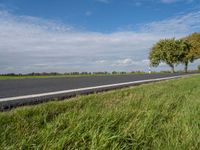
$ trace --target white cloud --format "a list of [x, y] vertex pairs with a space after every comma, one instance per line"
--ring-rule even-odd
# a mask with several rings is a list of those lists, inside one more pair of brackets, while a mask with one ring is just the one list
[[185, 2], [190, 3], [194, 1], [192, 0], [161, 0], [162, 3], [169, 4], [179, 2]]
[[111, 65], [116, 66], [127, 66], [134, 65], [138, 65], [138, 62], [135, 61], [129, 58], [127, 58], [118, 60], [113, 64]]
[[111, 0], [95, 0], [98, 2], [105, 3], [106, 4], [110, 3]]
[[139, 66], [143, 60], [141, 61], [136, 61], [130, 58], [126, 58], [124, 59], [120, 59], [113, 62], [112, 66], [115, 67], [124, 66], [122, 67], [132, 66], [136, 65]]
[[149, 59], [145, 59], [141, 61], [140, 64], [142, 61], [142, 65], [143, 64], [149, 65], [150, 63]]
[[[149, 65], [149, 62], [151, 62], [147, 59], [141, 60], [137, 60], [137, 61], [132, 58], [123, 58], [125, 59], [113, 60], [113, 61], [111, 65], [114, 67], [135, 67], [133, 66], [142, 67], [140, 66], [145, 67], [143, 66], [147, 67], [145, 68], [146, 70]], [[143, 67], [142, 69], [144, 69]]]
[[92, 12], [90, 11], [86, 11], [85, 14], [87, 16], [91, 16], [92, 14]]
[[145, 4], [149, 5], [146, 3], [164, 4], [166, 4], [164, 5], [169, 4], [182, 3], [189, 4], [195, 1], [193, 0], [132, 0], [132, 4], [135, 6], [140, 7], [138, 6], [147, 5]]
[[98, 64], [103, 64], [107, 62], [106, 60], [98, 60], [94, 62]]
[[21, 72], [25, 73], [30, 72], [41, 72], [45, 71], [48, 72], [55, 71], [60, 72], [83, 71], [111, 71], [115, 70], [119, 71], [142, 70], [148, 70], [148, 52], [153, 43], [161, 38], [170, 37], [174, 36], [179, 37], [200, 29], [200, 12], [195, 12], [158, 22], [153, 22], [142, 27], [142, 29], [136, 32], [131, 31], [127, 32], [123, 31], [110, 33], [103, 33], [83, 31], [79, 31], [70, 26], [63, 25], [59, 23], [32, 17], [24, 16], [17, 16], [4, 11], [0, 11], [0, 73], [17, 72]]
[[161, 0], [162, 3], [173, 3], [181, 0]]
[[168, 34], [176, 37], [177, 36], [181, 36], [190, 33], [194, 31], [199, 31], [200, 29], [200, 11], [195, 11], [197, 12], [187, 13], [189, 14], [184, 14], [171, 18], [161, 21], [154, 22], [144, 25], [142, 30], [144, 31], [142, 32], [150, 32], [157, 33], [165, 35]]

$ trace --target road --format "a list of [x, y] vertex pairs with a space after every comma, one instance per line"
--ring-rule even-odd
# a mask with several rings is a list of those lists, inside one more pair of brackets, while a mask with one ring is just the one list
[[55, 78], [31, 79], [6, 80], [0, 80], [0, 109], [9, 109], [9, 108], [21, 105], [25, 105], [34, 103], [38, 103], [50, 100], [55, 98], [62, 99], [80, 94], [84, 94], [101, 91], [109, 90], [117, 88], [125, 87], [137, 84], [156, 81], [157, 80], [167, 79], [173, 77], [179, 77], [185, 75], [189, 75], [182, 73], [176, 73], [172, 74], [154, 74], [132, 75], [127, 75], [105, 76], [99, 76], [77, 77]]

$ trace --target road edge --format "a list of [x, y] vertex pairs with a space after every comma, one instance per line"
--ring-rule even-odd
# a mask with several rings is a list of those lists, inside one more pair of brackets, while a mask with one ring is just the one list
[[51, 92], [36, 94], [20, 96], [15, 97], [3, 98], [0, 99], [0, 111], [10, 110], [11, 109], [20, 106], [30, 105], [42, 103], [49, 101], [61, 100], [77, 96], [78, 95], [85, 95], [99, 92], [108, 91], [116, 89], [144, 84], [155, 82], [157, 82], [167, 80], [180, 78], [184, 77], [188, 77], [190, 76], [200, 74], [198, 73], [194, 73], [196, 74], [176, 75], [178, 76], [159, 78], [155, 79], [151, 79], [136, 81], [120, 83], [115, 84], [111, 84], [99, 86], [90, 87], [75, 89], [59, 91]]

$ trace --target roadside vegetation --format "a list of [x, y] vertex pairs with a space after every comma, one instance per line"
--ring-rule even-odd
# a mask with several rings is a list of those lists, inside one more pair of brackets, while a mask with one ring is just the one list
[[[123, 75], [140, 74], [149, 74], [146, 72], [140, 71], [124, 72], [120, 72], [114, 71], [112, 72], [80, 72], [64, 73], [39, 73], [23, 74], [13, 74], [15, 73], [9, 74], [1, 74], [0, 76], [0, 80], [17, 79], [23, 79], [40, 78], [54, 78], [71, 77], [77, 77], [92, 76], [96, 76], [119, 75]], [[170, 71], [161, 71], [159, 72], [150, 72], [153, 74], [159, 74], [166, 73], [170, 73]], [[195, 70], [193, 71], [197, 71], [199, 70]], [[180, 70], [179, 72], [181, 72]]]
[[[113, 71], [115, 72], [109, 72], [93, 73], [89, 72], [79, 73], [80, 72], [72, 73], [63, 73], [65, 74], [58, 73], [54, 74], [56, 73], [43, 73], [25, 74], [1, 74], [0, 76], [0, 80], [4, 80], [21, 79], [29, 79], [46, 78], [56, 78], [73, 77], [79, 77], [96, 76], [109, 76], [114, 75], [112, 76], [121, 75], [126, 75], [143, 74], [149, 74], [149, 73], [141, 71], [123, 72], [119, 72]], [[152, 70], [151, 74], [161, 74], [170, 73], [170, 71], [166, 71], [154, 72]], [[199, 72], [200, 70], [198, 66], [197, 70], [191, 70], [187, 72]], [[179, 70], [178, 69], [177, 73], [183, 73], [183, 71]]]
[[59, 77], [57, 78], [62, 77], [60, 78], [65, 77], [75, 77], [92, 76], [98, 76], [115, 75], [120, 75], [137, 74], [147, 74], [146, 72], [140, 71], [124, 72], [120, 72], [115, 71], [111, 72], [79, 72], [63, 73], [37, 73], [21, 74], [16, 74], [12, 73], [8, 74], [0, 74], [0, 80], [16, 79], [20, 79], [35, 78], [52, 78]]
[[199, 95], [200, 91], [200, 76], [196, 75], [191, 77], [143, 85], [104, 93], [94, 94], [86, 96], [79, 96], [70, 100], [55, 102], [51, 102], [34, 106], [28, 106], [19, 108], [6, 112], [0, 112], [0, 147], [4, 149], [67, 149], [73, 150], [78, 149], [93, 149], [97, 150], [110, 149], [157, 149], [198, 150], [200, 146], [200, 99]]

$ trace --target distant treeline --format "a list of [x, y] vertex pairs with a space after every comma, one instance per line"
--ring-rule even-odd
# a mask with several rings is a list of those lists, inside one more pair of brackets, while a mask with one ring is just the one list
[[43, 72], [41, 73], [35, 72], [24, 74], [20, 73], [18, 74], [14, 73], [0, 74], [2, 76], [54, 76], [59, 75], [57, 76], [62, 75], [116, 75], [120, 74], [118, 75], [125, 74], [145, 74], [145, 72], [141, 71], [124, 72], [112, 71], [114, 72], [108, 72], [104, 71], [106, 72], [75, 72], [63, 73], [53, 72], [47, 73], [49, 72]]
[[[147, 72], [141, 71], [134, 71], [128, 72], [120, 71], [122, 72], [116, 71], [108, 72], [104, 71], [106, 72], [68, 72], [64, 73], [52, 72], [41, 72], [43, 73], [35, 72], [25, 74], [19, 73], [14, 73], [0, 74], [0, 76], [74, 76], [89, 75], [87, 76], [92, 75], [118, 75], [135, 74], [148, 74]], [[162, 71], [158, 72], [152, 71], [151, 74], [162, 73], [171, 73], [171, 71]], [[200, 64], [198, 67], [198, 70], [191, 70], [188, 72], [199, 72], [200, 70]], [[175, 71], [178, 72], [185, 72], [181, 70], [177, 70], [179, 71]]]

